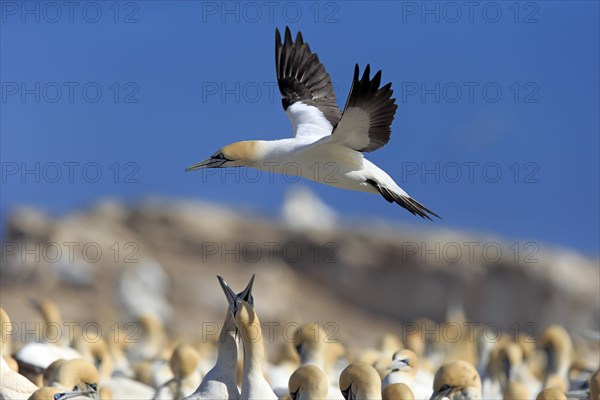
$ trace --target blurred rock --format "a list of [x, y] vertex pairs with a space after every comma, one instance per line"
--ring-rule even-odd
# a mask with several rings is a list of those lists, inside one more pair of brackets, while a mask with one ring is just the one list
[[[263, 321], [316, 321], [333, 326], [337, 336], [360, 342], [373, 341], [384, 331], [404, 329], [401, 324], [424, 317], [438, 322], [445, 321], [447, 312], [481, 323], [495, 323], [507, 330], [527, 331], [535, 337], [549, 323], [561, 323], [574, 333], [584, 329], [598, 330], [600, 323], [600, 275], [598, 262], [568, 250], [548, 247], [534, 241], [517, 243], [492, 236], [451, 231], [440, 225], [428, 230], [381, 224], [375, 226], [369, 221], [337, 222], [333, 213], [305, 192], [295, 193], [284, 207], [282, 222], [236, 212], [218, 205], [197, 202], [156, 199], [126, 206], [113, 200], [99, 203], [88, 209], [54, 219], [35, 209], [21, 208], [8, 217], [0, 273], [3, 305], [18, 319], [30, 317], [31, 311], [22, 304], [25, 297], [48, 296], [69, 305], [73, 316], [79, 313], [90, 319], [91, 311], [111, 309], [124, 321], [151, 312], [180, 334], [193, 336], [202, 333], [206, 323], [220, 323], [227, 306], [215, 275], [222, 275], [234, 289], [242, 288], [252, 273], [256, 273], [255, 300]], [[458, 310], [451, 304], [462, 304], [465, 310]], [[60, 258], [50, 251], [60, 249]]]

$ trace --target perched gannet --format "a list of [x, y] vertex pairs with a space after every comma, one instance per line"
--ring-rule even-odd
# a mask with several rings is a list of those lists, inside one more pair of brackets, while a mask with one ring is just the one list
[[329, 383], [326, 375], [321, 369], [311, 365], [306, 365], [297, 369], [290, 377], [288, 386], [290, 395], [292, 400], [321, 400], [327, 398]]
[[415, 398], [413, 393], [411, 389], [406, 384], [402, 383], [395, 383], [386, 386], [382, 392], [382, 400], [414, 400]]
[[135, 361], [153, 359], [157, 357], [164, 348], [167, 342], [167, 339], [163, 324], [159, 317], [150, 312], [141, 314], [137, 319], [137, 323], [140, 327], [139, 340], [137, 336], [136, 337], [135, 347], [134, 345], [127, 347], [127, 355], [130, 360]]
[[19, 371], [24, 375], [35, 382], [40, 384], [41, 374], [50, 364], [59, 359], [69, 360], [83, 358], [79, 352], [70, 346], [68, 334], [64, 334], [67, 330], [63, 324], [62, 317], [59, 309], [54, 302], [47, 300], [40, 301], [30, 300], [35, 309], [41, 314], [45, 324], [41, 330], [42, 335], [36, 338], [37, 341], [26, 344], [18, 350], [14, 356], [19, 365]]
[[555, 387], [565, 393], [569, 389], [568, 374], [569, 367], [571, 362], [573, 345], [570, 336], [562, 326], [558, 325], [551, 325], [544, 330], [540, 340], [540, 344], [546, 356], [546, 366], [544, 372], [544, 388]]
[[[228, 309], [225, 316], [224, 323], [219, 336], [217, 360], [214, 366], [205, 376], [200, 385], [193, 394], [189, 396], [186, 400], [223, 400], [225, 399], [236, 400], [241, 396], [236, 381], [236, 377], [238, 358], [238, 353], [237, 326], [232, 312]], [[252, 306], [255, 303], [252, 295], [252, 290], [254, 279], [254, 274], [245, 289], [235, 296]], [[219, 278], [221, 285], [222, 286], [227, 284]], [[228, 297], [230, 293], [224, 288], [223, 289]], [[228, 298], [228, 305], [232, 301]]]
[[433, 379], [433, 375], [426, 371], [420, 371], [419, 364], [419, 359], [413, 351], [407, 349], [403, 349], [396, 352], [391, 356], [392, 360], [386, 368], [388, 372], [384, 377], [382, 381], [382, 390], [391, 385], [401, 383], [408, 385], [414, 394], [418, 399], [427, 398], [431, 393], [431, 383]]
[[382, 382], [382, 388], [395, 383], [404, 383], [409, 385], [413, 383], [418, 369], [418, 359], [415, 353], [407, 349], [396, 351], [392, 356], [392, 360], [387, 367], [388, 372], [385, 376]]
[[346, 400], [378, 400], [382, 398], [381, 385], [381, 379], [375, 368], [368, 364], [359, 361], [351, 364], [342, 371], [339, 380], [339, 386], [343, 395]]
[[[484, 392], [487, 396], [491, 392], [490, 388], [498, 385], [499, 392], [504, 392], [510, 382], [514, 380], [518, 371], [522, 365], [523, 361], [523, 351], [521, 346], [515, 342], [507, 341], [498, 341], [490, 353], [486, 379], [484, 379]], [[492, 384], [488, 384], [487, 379], [492, 380]]]
[[244, 141], [230, 144], [218, 150], [208, 159], [190, 166], [186, 172], [203, 168], [250, 167], [269, 172], [300, 176], [321, 183], [344, 189], [380, 194], [389, 202], [395, 202], [409, 211], [424, 218], [431, 219], [429, 215], [440, 217], [412, 198], [385, 172], [363, 157], [363, 152], [371, 152], [384, 146], [390, 140], [391, 126], [397, 106], [392, 96], [391, 83], [381, 86], [381, 70], [370, 79], [370, 65], [366, 66], [362, 78], [359, 77], [359, 66], [355, 66], [352, 86], [343, 112], [339, 109], [329, 74], [299, 32], [293, 42], [290, 30], [286, 28], [284, 42], [277, 29], [275, 46], [277, 82], [282, 96], [282, 104], [293, 126], [294, 138], [268, 141], [260, 140]]
[[41, 337], [41, 340], [65, 347], [69, 345], [69, 339], [68, 335], [63, 335], [63, 330], [64, 326], [60, 310], [56, 304], [52, 301], [47, 299], [39, 300], [30, 299], [30, 302], [35, 309], [40, 313], [44, 321], [44, 326], [41, 328], [45, 335]]
[[289, 380], [291, 376], [301, 365], [300, 357], [293, 344], [291, 341], [285, 340], [281, 345], [277, 358], [267, 371], [267, 378], [271, 385], [276, 395], [280, 398], [289, 393]]
[[[328, 342], [328, 336], [318, 323], [307, 323], [302, 325], [294, 335], [294, 345], [300, 357], [302, 366], [311, 365], [317, 367], [327, 375], [332, 367], [332, 355], [339, 354], [339, 352], [335, 352], [335, 344]], [[331, 400], [338, 399], [342, 399], [339, 389], [336, 385], [329, 385], [327, 398]], [[333, 352], [328, 351], [330, 348], [334, 350]]]
[[64, 400], [73, 397], [82, 395], [81, 393], [76, 391], [70, 392], [65, 392], [58, 388], [52, 387], [43, 387], [38, 389], [34, 392], [28, 398], [28, 400]]
[[170, 391], [169, 399], [178, 400], [182, 399], [193, 393], [200, 383], [201, 379], [200, 373], [197, 369], [200, 357], [197, 351], [191, 346], [187, 344], [180, 344], [174, 350], [169, 361], [170, 368], [174, 377], [157, 388], [154, 398], [160, 398], [159, 394], [162, 388], [167, 387]]
[[466, 361], [459, 360], [445, 364], [439, 368], [435, 375], [433, 385], [433, 393], [430, 400], [440, 400], [444, 398], [448, 398], [452, 400], [473, 400], [482, 398], [482, 388], [480, 376], [474, 367]]
[[104, 339], [100, 338], [94, 341], [88, 340], [82, 336], [78, 336], [73, 343], [73, 347], [82, 354], [83, 358], [94, 364], [97, 368], [100, 375], [101, 379], [106, 379], [111, 377], [113, 370], [113, 362], [109, 352], [108, 347]]
[[47, 385], [67, 390], [80, 391], [82, 395], [85, 394], [94, 399], [98, 399], [98, 386], [100, 379], [98, 371], [91, 363], [83, 359], [67, 360], [60, 364], [58, 368], [49, 381]]
[[240, 397], [241, 400], [277, 400], [278, 398], [265, 378], [263, 370], [263, 366], [265, 359], [264, 341], [258, 316], [254, 309], [253, 305], [243, 299], [243, 296], [236, 295], [222, 278], [218, 277], [229, 304], [231, 313], [233, 314], [243, 346], [243, 369], [241, 390]]

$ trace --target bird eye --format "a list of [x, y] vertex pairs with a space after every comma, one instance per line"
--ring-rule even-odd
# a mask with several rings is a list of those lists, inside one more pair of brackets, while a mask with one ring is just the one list
[[89, 384], [90, 388], [95, 391], [97, 391], [97, 384], [95, 383], [91, 383], [93, 384]]
[[224, 153], [220, 153], [214, 158], [221, 159], [225, 159], [224, 155], [222, 154]]
[[446, 391], [450, 389], [451, 388], [448, 384], [444, 384], [440, 389], [440, 391]]

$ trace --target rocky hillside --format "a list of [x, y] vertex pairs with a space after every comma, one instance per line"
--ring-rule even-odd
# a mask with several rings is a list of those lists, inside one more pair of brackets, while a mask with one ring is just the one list
[[573, 333], [587, 329], [600, 329], [600, 273], [597, 260], [590, 260], [570, 251], [548, 248], [534, 242], [516, 242], [490, 237], [476, 237], [446, 230], [439, 223], [426, 231], [372, 225], [370, 221], [355, 221], [347, 226], [331, 222], [331, 218], [320, 226], [318, 218], [310, 223], [294, 223], [294, 212], [288, 212], [286, 222], [233, 211], [216, 205], [193, 202], [154, 200], [126, 206], [120, 203], [107, 201], [86, 210], [56, 218], [30, 208], [15, 210], [7, 219], [3, 234], [1, 277], [1, 302], [15, 321], [34, 321], [38, 317], [27, 302], [28, 298], [53, 298], [63, 310], [65, 320], [84, 321], [127, 321], [143, 312], [152, 311], [168, 322], [169, 330], [181, 336], [197, 336], [209, 328], [210, 323], [220, 323], [227, 304], [214, 275], [222, 275], [233, 288], [242, 288], [252, 274], [256, 272], [255, 301], [263, 323], [273, 323], [275, 335], [289, 323], [321, 322], [332, 336], [360, 344], [372, 343], [384, 332], [406, 330], [410, 322], [423, 317], [442, 322], [448, 313], [464, 312], [468, 319], [508, 334], [521, 330], [536, 335], [550, 322], [562, 323]]

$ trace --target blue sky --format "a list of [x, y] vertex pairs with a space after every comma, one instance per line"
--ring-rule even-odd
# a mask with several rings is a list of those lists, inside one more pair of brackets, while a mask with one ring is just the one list
[[383, 80], [392, 82], [399, 105], [389, 145], [367, 156], [390, 174], [410, 194], [445, 218], [435, 225], [567, 246], [597, 257], [600, 243], [599, 152], [599, 7], [597, 2], [478, 2], [470, 8], [462, 2], [219, 2], [81, 2], [71, 9], [62, 2], [7, 2], [1, 2], [0, 46], [2, 191], [0, 197], [2, 215], [18, 204], [33, 204], [59, 213], [84, 206], [100, 198], [115, 196], [130, 200], [153, 194], [200, 199], [276, 213], [290, 185], [305, 184], [342, 215], [382, 218], [425, 227], [433, 226], [378, 197], [281, 177], [258, 177], [248, 171], [211, 175], [182, 172], [187, 165], [200, 161], [228, 142], [249, 139], [276, 139], [292, 134], [275, 86], [274, 30], [289, 25], [294, 33], [299, 29], [331, 74], [341, 108], [347, 96], [355, 63], [383, 70]]

